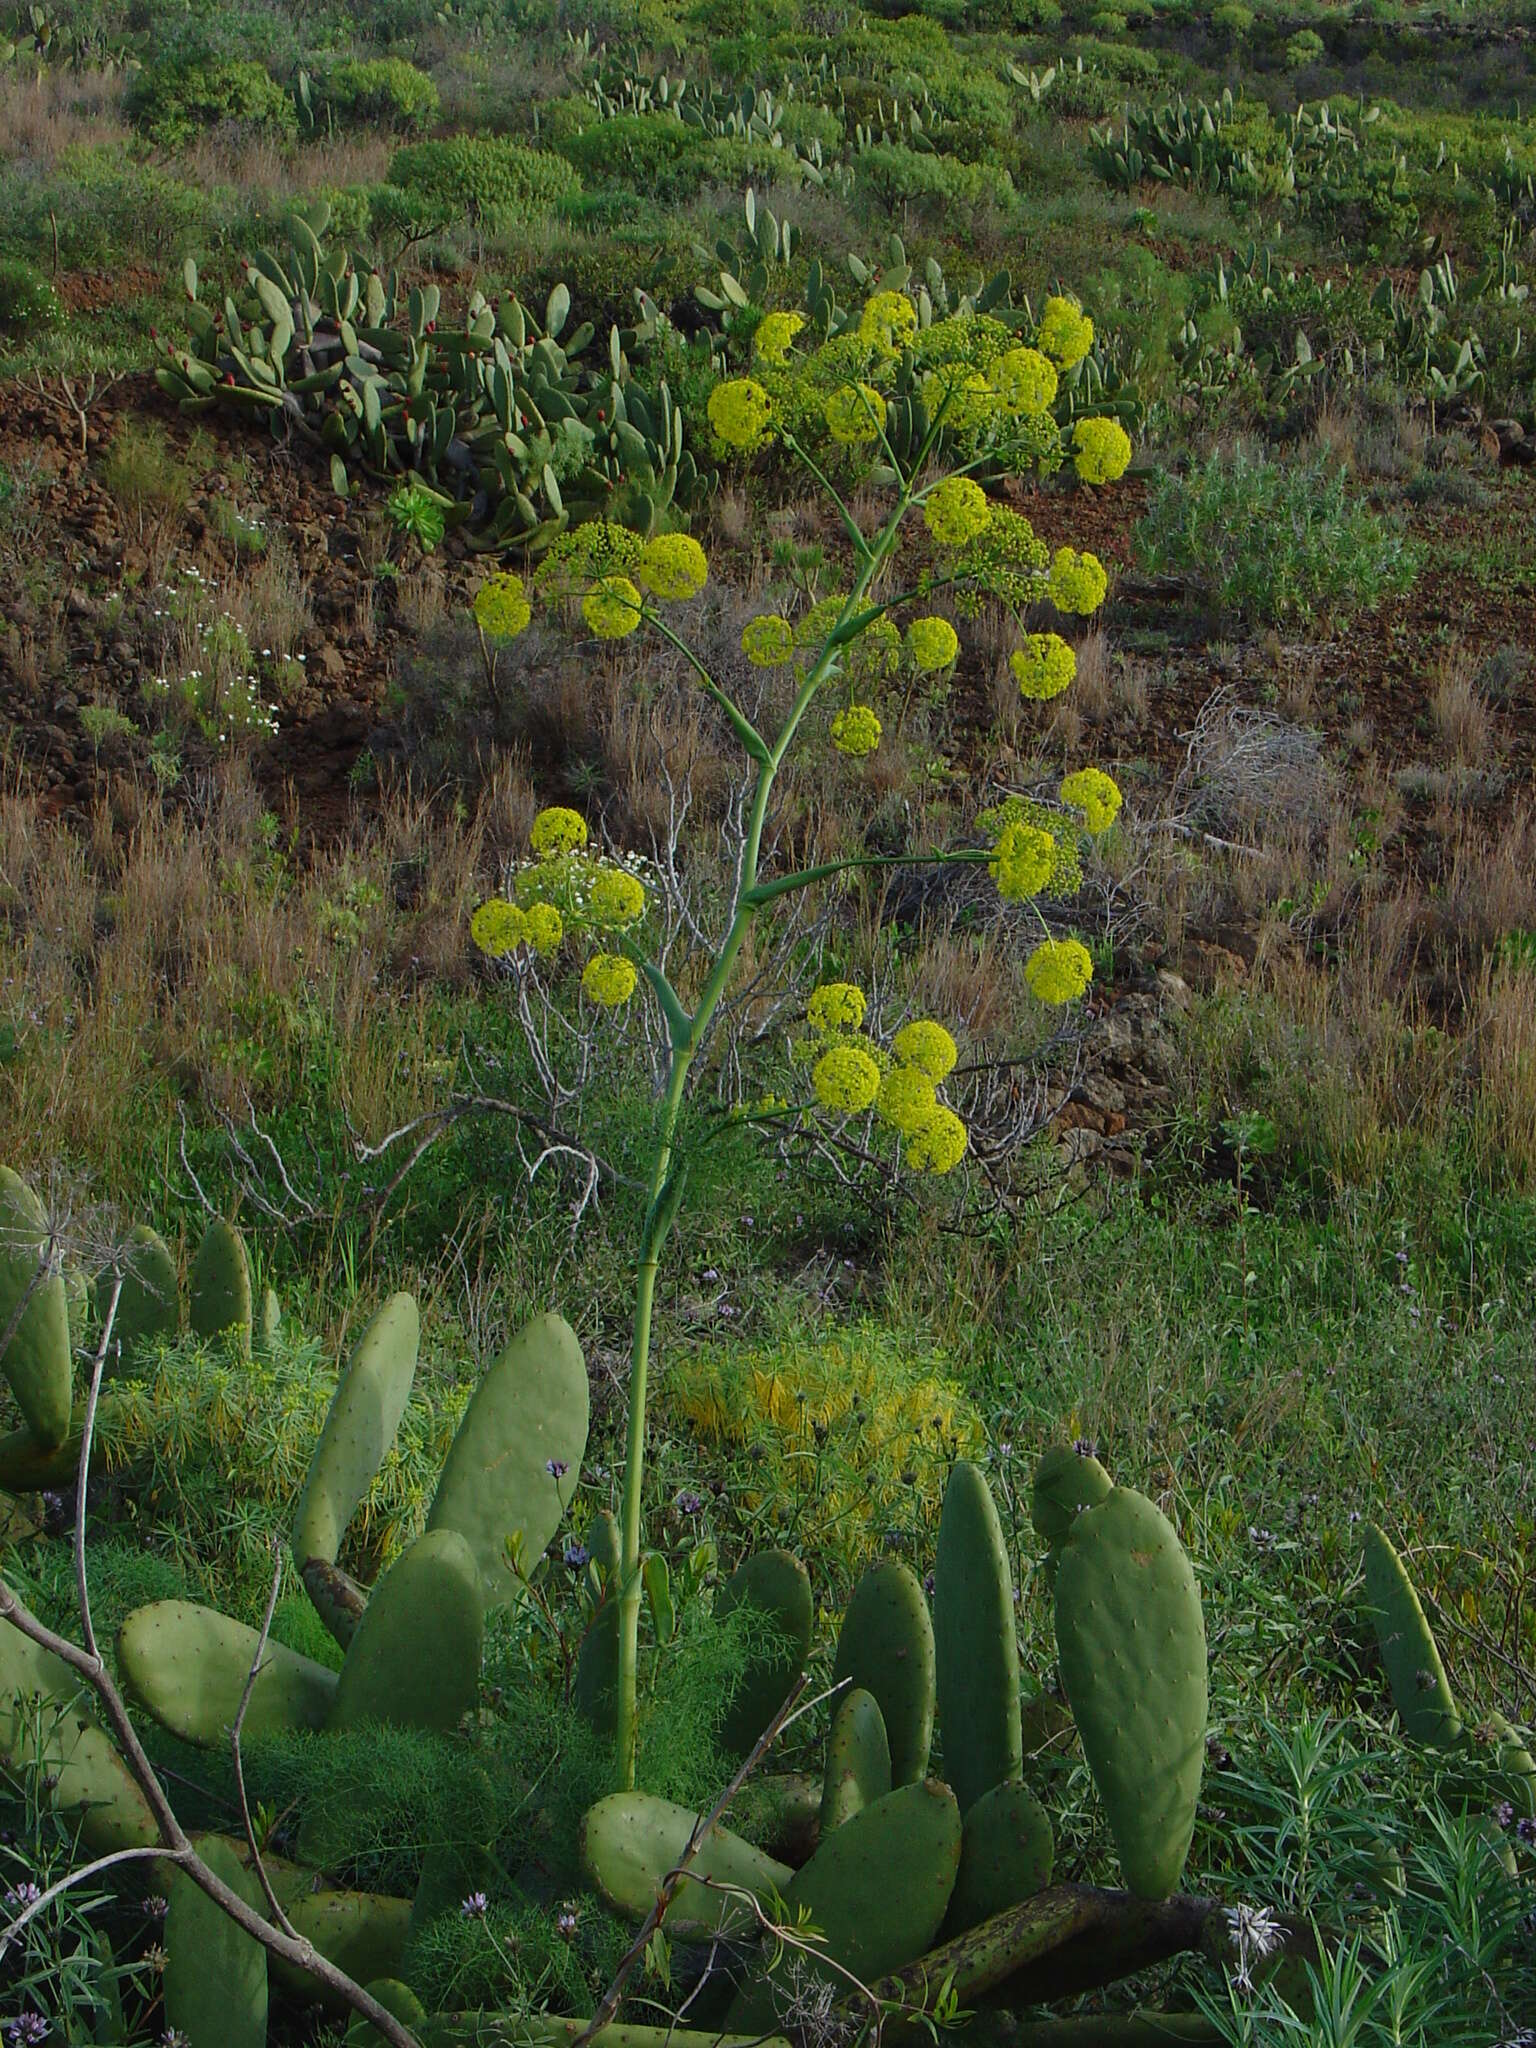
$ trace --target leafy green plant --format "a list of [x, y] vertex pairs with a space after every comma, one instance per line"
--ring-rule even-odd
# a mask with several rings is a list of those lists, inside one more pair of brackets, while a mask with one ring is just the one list
[[180, 148], [201, 130], [228, 122], [241, 123], [279, 135], [296, 131], [297, 118], [293, 101], [259, 61], [231, 57], [168, 61], [142, 70], [131, 85], [127, 104], [132, 118], [153, 143], [165, 148]]
[[53, 286], [32, 264], [20, 259], [0, 258], [0, 335], [12, 340], [29, 341], [58, 322], [62, 315], [62, 307]]

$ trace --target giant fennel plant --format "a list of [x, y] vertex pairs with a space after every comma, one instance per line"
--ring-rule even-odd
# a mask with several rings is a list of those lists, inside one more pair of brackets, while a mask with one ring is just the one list
[[[576, 620], [601, 643], [652, 633], [677, 652], [730, 727], [746, 759], [751, 786], [729, 914], [713, 955], [697, 963], [697, 993], [690, 1006], [642, 940], [648, 899], [644, 877], [594, 850], [585, 818], [563, 805], [542, 810], [507, 892], [479, 905], [470, 925], [477, 946], [511, 968], [577, 941], [587, 946], [580, 987], [592, 1005], [614, 1009], [633, 1000], [643, 978], [664, 1022], [668, 1057], [653, 1136], [635, 1290], [621, 1528], [616, 1726], [620, 1783], [634, 1784], [644, 1469], [653, 1308], [660, 1264], [683, 1199], [688, 1162], [678, 1131], [687, 1094], [754, 925], [784, 900], [860, 867], [913, 861], [985, 863], [1003, 898], [1020, 903], [1076, 886], [1083, 838], [1111, 827], [1122, 802], [1112, 778], [1093, 768], [1067, 776], [1056, 804], [1014, 799], [982, 818], [991, 843], [981, 848], [858, 855], [777, 873], [764, 847], [776, 781], [792, 751], [822, 729], [836, 753], [857, 760], [881, 746], [884, 708], [905, 675], [944, 675], [960, 656], [958, 621], [1000, 602], [1019, 622], [1011, 669], [1025, 698], [1050, 699], [1072, 683], [1077, 661], [1070, 642], [1036, 615], [1088, 616], [1104, 601], [1108, 576], [1092, 552], [1045, 545], [1024, 515], [988, 492], [987, 482], [1072, 463], [1086, 484], [1114, 482], [1130, 462], [1130, 440], [1117, 421], [1080, 418], [1067, 441], [1052, 414], [1060, 375], [1092, 346], [1092, 321], [1067, 297], [1048, 298], [1032, 340], [995, 317], [969, 312], [926, 322], [907, 293], [879, 290], [850, 330], [803, 352], [801, 315], [771, 312], [759, 323], [750, 373], [720, 381], [708, 397], [708, 419], [723, 458], [749, 462], [772, 449], [807, 471], [835, 509], [847, 546], [847, 585], [792, 617], [768, 611], [747, 622], [740, 649], [753, 667], [788, 670], [793, 692], [776, 730], [764, 730], [690, 643], [678, 609], [704, 591], [710, 568], [701, 543], [682, 532], [646, 536], [598, 520], [558, 538], [528, 586], [512, 570], [492, 575], [476, 593], [475, 618], [492, 651], [527, 629], [536, 597]], [[892, 1136], [902, 1168], [915, 1174], [949, 1174], [968, 1150], [966, 1123], [942, 1092], [958, 1056], [953, 1034], [939, 1019], [912, 1019], [885, 1045], [866, 1029], [866, 997], [855, 985], [832, 981], [811, 995], [801, 1055], [810, 1087], [805, 1112], [843, 1120], [869, 1116]], [[1052, 936], [1043, 919], [1024, 977], [1039, 1001], [1061, 1005], [1082, 996], [1091, 979], [1091, 956], [1079, 939]], [[849, 504], [853, 481], [886, 494], [884, 517], [867, 533]]]

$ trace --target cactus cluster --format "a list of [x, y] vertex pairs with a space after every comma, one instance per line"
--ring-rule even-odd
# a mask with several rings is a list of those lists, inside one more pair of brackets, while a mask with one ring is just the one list
[[184, 265], [190, 335], [184, 347], [166, 342], [156, 379], [189, 412], [227, 405], [265, 418], [278, 436], [296, 435], [329, 455], [333, 484], [345, 498], [357, 466], [384, 477], [407, 477], [438, 499], [445, 524], [464, 527], [475, 546], [542, 551], [567, 525], [602, 516], [649, 535], [669, 508], [695, 504], [707, 488], [684, 444], [683, 421], [664, 380], [648, 390], [633, 372], [618, 328], [611, 330], [605, 359], [584, 360], [595, 336], [590, 322], [569, 331], [570, 293], [557, 284], [538, 318], [511, 293], [494, 302], [474, 293], [458, 323], [446, 322], [438, 286], [402, 288], [396, 273], [361, 275], [344, 246], [326, 246], [329, 206], [322, 200], [289, 217], [285, 250], [259, 252], [246, 264], [246, 284], [215, 309], [200, 301], [196, 263]]

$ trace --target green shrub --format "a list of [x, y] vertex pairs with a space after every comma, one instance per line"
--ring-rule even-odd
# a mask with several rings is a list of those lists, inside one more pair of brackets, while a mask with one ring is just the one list
[[688, 15], [689, 22], [713, 38], [720, 35], [769, 37], [798, 30], [801, 20], [800, 0], [696, 0]]
[[1344, 475], [1317, 462], [1293, 465], [1217, 453], [1184, 476], [1162, 475], [1154, 486], [1136, 536], [1145, 566], [1154, 572], [1182, 575], [1225, 610], [1265, 621], [1304, 619], [1320, 614], [1341, 618], [1412, 586], [1417, 564], [1407, 540], [1362, 498], [1351, 498]]
[[989, 196], [1011, 197], [1012, 185], [1008, 172], [997, 164], [971, 164], [935, 154], [921, 154], [899, 144], [878, 144], [861, 153], [854, 162], [857, 184], [886, 207], [960, 205], [975, 206]]
[[709, 184], [741, 185], [768, 176], [795, 176], [795, 158], [765, 143], [733, 138], [712, 138], [670, 114], [620, 116], [596, 123], [562, 144], [561, 156], [596, 183], [643, 194], [655, 203], [687, 201]]
[[527, 147], [501, 137], [460, 135], [444, 140], [412, 144], [396, 151], [389, 166], [389, 184], [405, 195], [416, 212], [440, 218], [446, 223], [467, 219], [492, 229], [546, 213], [579, 189], [580, 180], [564, 156]]
[[1063, 19], [1063, 10], [1056, 0], [979, 0], [971, 16], [977, 28], [994, 31], [1047, 32], [1059, 28]]
[[328, 67], [310, 83], [310, 105], [318, 120], [327, 109], [336, 117], [364, 125], [373, 125], [411, 133], [423, 133], [438, 115], [439, 97], [436, 85], [427, 74], [400, 58], [365, 60], [347, 59]]
[[127, 95], [128, 112], [137, 125], [157, 146], [179, 149], [201, 130], [232, 121], [282, 134], [296, 132], [297, 118], [293, 100], [259, 62], [231, 58], [168, 62], [148, 67], [137, 76]]
[[1252, 29], [1255, 17], [1252, 10], [1241, 4], [1239, 0], [1224, 0], [1224, 4], [1219, 5], [1212, 10], [1211, 19], [1213, 27], [1236, 39], [1244, 38]]
[[1128, 27], [1127, 17], [1123, 14], [1107, 10], [1096, 12], [1091, 18], [1091, 25], [1097, 34], [1112, 38], [1124, 34]]
[[1322, 37], [1314, 30], [1304, 29], [1291, 36], [1285, 44], [1285, 55], [1288, 64], [1295, 68], [1301, 68], [1321, 60], [1324, 56], [1326, 47]]
[[55, 324], [61, 315], [62, 308], [52, 285], [27, 261], [15, 259], [0, 259], [0, 333], [10, 339], [30, 339], [32, 335]]
[[780, 132], [787, 146], [806, 148], [818, 143], [825, 153], [832, 154], [841, 148], [844, 138], [844, 123], [834, 109], [809, 101], [795, 100], [784, 105], [780, 122]]
[[0, 222], [4, 222], [4, 239], [15, 249], [41, 254], [57, 244], [60, 261], [67, 268], [100, 267], [127, 259], [164, 261], [181, 254], [194, 238], [206, 242], [228, 196], [188, 184], [159, 163], [132, 161], [119, 145], [76, 144], [60, 151], [47, 177], [39, 177], [20, 164], [0, 173]]

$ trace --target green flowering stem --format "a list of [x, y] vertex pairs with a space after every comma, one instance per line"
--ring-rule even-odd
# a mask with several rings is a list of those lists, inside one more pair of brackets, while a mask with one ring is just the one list
[[755, 886], [749, 895], [754, 908], [759, 908], [781, 896], [855, 869], [913, 866], [981, 865], [993, 858], [989, 849], [962, 849], [949, 853], [876, 855], [854, 856], [819, 864]]
[[767, 763], [769, 756], [767, 744], [752, 723], [709, 673], [692, 648], [656, 613], [646, 609], [641, 616], [689, 662], [705, 691], [722, 710], [750, 758], [761, 766]]
[[652, 987], [667, 1023], [670, 1042], [674, 1050], [686, 1044], [693, 1022], [665, 973], [659, 965], [629, 946], [621, 933], [619, 942], [631, 956]]
[[836, 505], [845, 529], [853, 543], [861, 561], [869, 555], [869, 543], [834, 485], [811, 456], [792, 435], [786, 432], [781, 437], [783, 445], [804, 464], [821, 484]]

